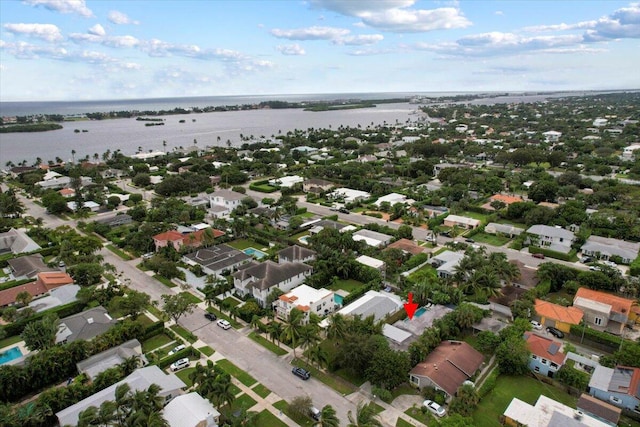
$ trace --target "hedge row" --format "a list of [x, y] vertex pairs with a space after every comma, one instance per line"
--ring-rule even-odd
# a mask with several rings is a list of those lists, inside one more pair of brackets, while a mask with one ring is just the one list
[[593, 342], [611, 347], [611, 350], [614, 351], [618, 349], [622, 338], [608, 333], [599, 331], [582, 325], [571, 325], [570, 331], [571, 335], [577, 338], [582, 339], [584, 333], [584, 338]]
[[83, 311], [86, 306], [86, 303], [80, 301], [77, 301], [64, 305], [32, 315], [28, 318], [8, 324], [4, 328], [7, 337], [19, 335], [22, 333], [27, 324], [40, 319], [48, 314], [52, 314], [61, 319]]
[[576, 256], [576, 251], [573, 249], [567, 254], [535, 246], [529, 246], [529, 252], [533, 254], [534, 253], [539, 253], [545, 255], [545, 257], [548, 257], [565, 261], [570, 261]]
[[157, 321], [146, 327], [143, 333], [142, 339], [143, 341], [148, 339], [161, 333], [164, 331], [164, 322], [162, 321]]
[[629, 272], [630, 275], [635, 276], [640, 276], [640, 256], [638, 256], [635, 260], [631, 262]]

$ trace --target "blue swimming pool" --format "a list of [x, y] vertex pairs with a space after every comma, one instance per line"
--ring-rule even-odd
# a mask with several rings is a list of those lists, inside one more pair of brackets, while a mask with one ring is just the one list
[[308, 244], [308, 238], [310, 237], [309, 235], [305, 235], [305, 236], [300, 237], [298, 240], [302, 243], [306, 245]]
[[415, 312], [414, 317], [419, 317], [423, 315], [428, 309], [424, 307], [421, 307]]
[[22, 356], [22, 353], [18, 347], [14, 347], [4, 352], [0, 353], [0, 365], [18, 358]]
[[254, 256], [257, 259], [262, 259], [262, 258], [267, 256], [267, 253], [264, 252], [259, 250], [252, 247], [243, 250], [244, 253], [250, 256]]
[[334, 300], [335, 304], [342, 305], [343, 303], [343, 296], [342, 296], [338, 294], [334, 294]]

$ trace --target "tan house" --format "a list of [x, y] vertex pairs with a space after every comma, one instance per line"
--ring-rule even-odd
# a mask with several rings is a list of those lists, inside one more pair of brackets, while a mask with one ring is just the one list
[[585, 288], [579, 288], [576, 294], [573, 302], [573, 306], [581, 310], [584, 314], [584, 321], [591, 327], [598, 330], [612, 333], [617, 335], [621, 335], [624, 329], [625, 325], [630, 325], [639, 320], [640, 310], [636, 301], [610, 294]]
[[444, 220], [444, 226], [451, 227], [457, 227], [465, 229], [475, 229], [481, 225], [481, 221], [476, 219], [471, 218], [457, 215], [448, 215]]

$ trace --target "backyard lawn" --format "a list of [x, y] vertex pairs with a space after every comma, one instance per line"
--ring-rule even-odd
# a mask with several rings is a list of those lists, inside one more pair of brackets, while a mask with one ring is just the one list
[[254, 421], [254, 425], [258, 426], [262, 426], [285, 427], [288, 425], [282, 421], [266, 409], [257, 415]]
[[578, 399], [550, 385], [541, 382], [532, 377], [526, 376], [519, 376], [515, 377], [502, 375], [498, 377], [495, 388], [486, 396], [481, 401], [473, 415], [474, 423], [476, 427], [501, 427], [499, 419], [504, 412], [514, 396], [523, 401], [533, 405], [541, 394], [574, 408]]
[[20, 335], [16, 335], [16, 336], [9, 337], [2, 340], [0, 340], [0, 349], [17, 343], [23, 340]]
[[476, 242], [489, 244], [495, 246], [502, 246], [511, 240], [507, 237], [501, 236], [486, 233], [482, 232], [474, 235], [473, 238]]
[[361, 288], [364, 284], [361, 282], [353, 279], [343, 280], [338, 280], [328, 288], [331, 290], [336, 290], [341, 289], [347, 292], [351, 293]]
[[238, 239], [231, 242], [225, 243], [228, 245], [238, 250], [242, 250], [253, 247], [253, 248], [257, 249], [261, 249], [264, 245], [259, 244], [256, 242], [251, 240], [245, 239]]
[[460, 216], [462, 216], [479, 220], [483, 222], [483, 224], [487, 224], [487, 217], [488, 215], [475, 212], [466, 211], [460, 214]]

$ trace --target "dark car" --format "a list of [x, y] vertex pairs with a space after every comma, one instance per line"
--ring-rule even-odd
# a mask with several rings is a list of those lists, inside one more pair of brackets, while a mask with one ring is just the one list
[[344, 208], [340, 208], [339, 211], [341, 213], [348, 214], [351, 212], [348, 209]]
[[310, 372], [302, 368], [298, 367], [294, 367], [292, 370], [292, 373], [297, 376], [303, 379], [303, 380], [307, 380], [309, 379], [311, 375]]
[[558, 338], [564, 338], [564, 333], [558, 329], [553, 327], [547, 327], [546, 330], [549, 333], [553, 335]]
[[204, 315], [207, 320], [213, 321], [217, 320], [217, 316], [216, 315], [212, 313], [206, 312]]
[[542, 259], [546, 258], [545, 257], [545, 255], [541, 253], [535, 253], [531, 255], [535, 258]]
[[470, 243], [475, 243], [474, 239], [471, 238], [467, 238], [466, 237], [465, 242]]

